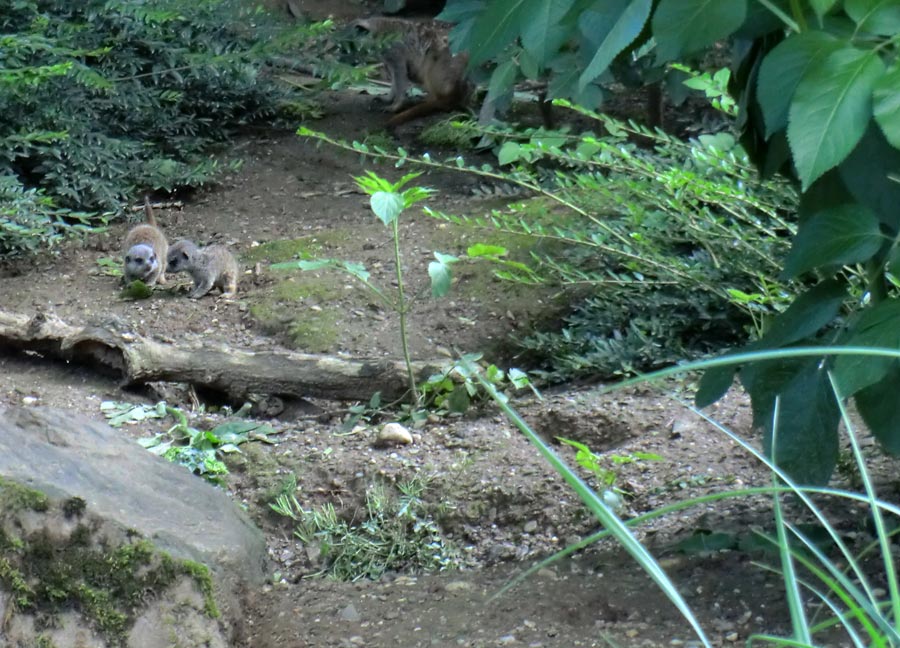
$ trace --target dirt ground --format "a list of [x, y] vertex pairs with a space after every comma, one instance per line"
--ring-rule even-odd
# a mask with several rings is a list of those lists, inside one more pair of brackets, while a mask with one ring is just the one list
[[[414, 432], [413, 445], [386, 449], [373, 445], [374, 430], [364, 426], [347, 435], [339, 429], [346, 405], [311, 401], [305, 411], [270, 419], [278, 434], [273, 445], [249, 443], [231, 465], [226, 487], [265, 531], [271, 558], [271, 583], [262, 591], [249, 593], [252, 611], [244, 644], [254, 648], [468, 646], [523, 646], [536, 647], [694, 645], [690, 628], [650, 580], [611, 540], [544, 568], [501, 597], [490, 599], [508, 580], [545, 557], [597, 530], [597, 524], [526, 439], [492, 407], [463, 417], [434, 418]], [[389, 285], [393, 276], [388, 233], [369, 212], [366, 197], [354, 188], [352, 177], [367, 168], [357, 157], [304, 141], [289, 132], [261, 131], [246, 135], [223, 154], [244, 159], [243, 168], [177, 206], [157, 210], [168, 237], [229, 244], [244, 267], [239, 298], [188, 300], [184, 278], [140, 302], [120, 299], [118, 278], [105, 275], [97, 260], [116, 256], [127, 225], [115, 224], [107, 234], [66, 245], [53, 254], [0, 266], [0, 305], [23, 314], [48, 309], [70, 323], [119, 321], [141, 334], [176, 342], [201, 338], [250, 349], [281, 347], [360, 356], [398, 357], [396, 318], [345, 277], [318, 271], [308, 278], [271, 271], [268, 265], [302, 252], [365, 262], [376, 280]], [[726, 489], [765, 484], [769, 478], [746, 453], [679, 403], [679, 395], [690, 400], [688, 380], [606, 393], [599, 386], [558, 388], [514, 401], [526, 419], [551, 443], [558, 435], [578, 440], [604, 456], [651, 452], [663, 458], [617, 466], [618, 485], [630, 493], [624, 513], [628, 518], [679, 501]], [[367, 486], [425, 476], [430, 484], [425, 499], [442, 510], [439, 520], [446, 539], [460, 549], [460, 568], [431, 574], [390, 573], [377, 581], [339, 582], [314, 577], [316, 558], [294, 537], [288, 521], [269, 510], [269, 503], [293, 474], [298, 500], [307, 507], [330, 502], [346, 513], [361, 507]], [[643, 524], [637, 531], [676, 582], [715, 645], [739, 645], [753, 632], [787, 633], [789, 626], [779, 581], [750, 561], [761, 556], [743, 551], [680, 552], [677, 542], [703, 531], [745, 532], [750, 526], [772, 528], [769, 502], [743, 498], [695, 507]], [[411, 314], [412, 355], [430, 360], [446, 350], [479, 351], [510, 361], [508, 336], [523, 333], [534, 318], [552, 316], [560, 307], [558, 294], [525, 291], [464, 267], [449, 299], [419, 301]], [[72, 409], [102, 420], [101, 401], [154, 402], [156, 393], [123, 391], [114, 378], [31, 354], [0, 353], [0, 406], [34, 403]], [[434, 249], [455, 254], [488, 234], [444, 225], [415, 211], [403, 219], [404, 260], [413, 293], [426, 287], [425, 267]], [[369, 109], [369, 97], [346, 94], [330, 98], [325, 119], [310, 126], [338, 137], [357, 138], [381, 117]], [[458, 213], [478, 213], [487, 208], [474, 179], [455, 174], [430, 172], [419, 180], [439, 190], [428, 205]], [[709, 412], [719, 423], [751, 437], [749, 404], [741, 393], [734, 393]], [[843, 530], [859, 535], [861, 513], [843, 510]], [[145, 422], [122, 431], [137, 438], [167, 427]], [[193, 421], [218, 421], [217, 415], [196, 411]], [[572, 464], [575, 453], [557, 444], [555, 449]], [[400, 133], [401, 142], [414, 147], [412, 129]], [[397, 178], [399, 171], [383, 165], [378, 173]], [[190, 409], [189, 400], [169, 403]]]

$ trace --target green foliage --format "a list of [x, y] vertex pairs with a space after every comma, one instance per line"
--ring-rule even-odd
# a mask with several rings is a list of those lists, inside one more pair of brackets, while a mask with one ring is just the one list
[[428, 485], [425, 479], [416, 478], [396, 485], [397, 493], [382, 484], [373, 484], [366, 489], [365, 509], [354, 514], [352, 521], [343, 520], [331, 504], [305, 509], [293, 494], [281, 494], [270, 506], [276, 512], [293, 520], [296, 524], [294, 532], [302, 544], [319, 548], [323, 567], [321, 573], [342, 580], [376, 579], [389, 570], [431, 571], [457, 567], [460, 559], [458, 550], [444, 538], [423, 497]]
[[[211, 144], [226, 139], [238, 126], [262, 119], [273, 119], [282, 105], [293, 100], [297, 91], [277, 82], [264, 68], [280, 51], [291, 50], [298, 63], [313, 60], [313, 50], [321, 49], [330, 27], [318, 25], [282, 27], [283, 21], [238, 0], [211, 0], [197, 3], [163, 0], [135, 3], [124, 0], [89, 0], [74, 3], [61, 0], [0, 0], [0, 204], [0, 254], [55, 242], [61, 234], [104, 222], [66, 209], [120, 211], [123, 200], [148, 187], [170, 191], [183, 186], [197, 186], [208, 182], [223, 166], [206, 155]], [[317, 58], [316, 67], [326, 73], [330, 68], [326, 57]]]
[[254, 421], [234, 419], [223, 422], [209, 430], [201, 430], [189, 425], [186, 415], [179, 409], [167, 406], [164, 401], [152, 406], [108, 401], [101, 404], [101, 409], [112, 427], [141, 422], [150, 419], [160, 419], [170, 416], [176, 419], [176, 424], [163, 433], [140, 439], [138, 443], [152, 452], [182, 466], [214, 483], [219, 483], [221, 476], [229, 473], [226, 465], [217, 455], [240, 452], [239, 446], [251, 440], [271, 443], [268, 436], [277, 433], [270, 425]]
[[[394, 245], [394, 257], [397, 288], [393, 295], [370, 282], [370, 274], [363, 265], [357, 262], [335, 259], [300, 260], [273, 264], [274, 269], [289, 269], [312, 270], [329, 267], [341, 270], [356, 278], [389, 309], [398, 314], [400, 325], [400, 338], [403, 357], [406, 364], [410, 394], [415, 405], [419, 405], [419, 396], [408, 347], [407, 328], [407, 317], [413, 301], [406, 293], [403, 280], [399, 218], [404, 210], [426, 199], [433, 193], [431, 189], [415, 186], [402, 188], [421, 173], [407, 174], [396, 182], [391, 182], [368, 170], [365, 176], [355, 177], [357, 185], [370, 196], [370, 207], [373, 213], [386, 227], [390, 228]], [[429, 265], [429, 272], [432, 282], [432, 293], [436, 298], [445, 295], [449, 290], [451, 283], [450, 265], [458, 260], [454, 257], [434, 252], [436, 260]], [[314, 132], [301, 127], [298, 134], [310, 136]]]
[[536, 395], [540, 396], [525, 372], [514, 368], [504, 371], [493, 364], [484, 363], [480, 366], [482, 354], [464, 354], [460, 359], [448, 365], [440, 372], [429, 377], [420, 387], [425, 405], [439, 414], [462, 414], [472, 406], [490, 400], [490, 396], [480, 386], [470, 367], [478, 366], [481, 373], [497, 390], [501, 398], [508, 398], [506, 393], [509, 389], [516, 390], [530, 388]]
[[600, 484], [620, 494], [627, 494], [615, 486], [619, 474], [613, 469], [609, 468], [604, 465], [607, 461], [614, 465], [623, 465], [641, 461], [662, 461], [662, 457], [654, 453], [638, 452], [627, 455], [598, 455], [583, 443], [562, 437], [556, 437], [559, 442], [575, 449], [576, 453], [575, 459], [578, 464], [593, 474]]
[[[543, 239], [545, 252], [535, 254], [529, 265], [511, 260], [503, 247], [471, 245], [466, 256], [494, 263], [499, 277], [527, 283], [556, 282], [569, 287], [581, 303], [566, 317], [561, 331], [538, 332], [519, 342], [540, 362], [545, 378], [562, 380], [582, 375], [611, 375], [656, 367], [713, 351], [744, 336], [746, 326], [763, 331], [768, 317], [784, 309], [792, 288], [776, 279], [787, 245], [785, 235], [794, 228], [787, 216], [795, 207], [796, 193], [784, 182], [760, 179], [741, 148], [725, 133], [685, 142], [634, 125], [586, 112], [610, 135], [605, 136], [536, 130], [523, 133], [491, 130], [499, 142], [500, 170], [485, 164], [467, 165], [461, 156], [442, 161], [426, 156], [416, 158], [357, 143], [347, 144], [317, 134], [313, 135], [335, 145], [404, 164], [455, 169], [515, 185], [539, 196], [478, 217], [425, 211], [435, 217], [471, 226]], [[636, 135], [651, 141], [652, 149], [630, 141]]]
[[138, 300], [147, 299], [152, 296], [153, 289], [142, 281], [140, 280], [134, 280], [124, 287], [120, 294], [123, 299]]
[[[702, 530], [677, 545], [680, 550], [692, 553], [740, 549], [780, 560], [780, 565], [760, 563], [760, 567], [782, 578], [793, 628], [788, 636], [752, 635], [747, 645], [767, 644], [811, 648], [834, 640], [834, 631], [843, 629], [848, 646], [900, 646], [900, 636], [895, 622], [900, 612], [900, 587], [891, 543], [895, 518], [900, 517], [900, 508], [878, 498], [861, 450], [858, 436], [837, 392], [834, 396], [840, 407], [840, 417], [848, 432], [854, 466], [863, 485], [862, 493], [819, 487], [803, 487], [752, 444], [694, 408], [690, 409], [771, 470], [772, 486], [734, 490], [704, 495], [643, 514], [623, 523], [597, 493], [588, 487], [521, 418], [504, 399], [497, 399], [498, 405], [601, 522], [604, 529], [535, 564], [504, 587], [501, 594], [548, 565], [607, 537], [615, 537], [649, 575], [691, 624], [702, 645], [711, 645], [689, 606], [646, 549], [634, 537], [632, 528], [662, 516], [699, 506], [705, 510], [716, 501], [770, 494], [773, 504], [774, 532], [746, 534], [712, 533]], [[828, 509], [843, 512], [862, 505], [871, 516], [875, 541], [860, 551], [848, 546], [846, 534], [842, 532], [840, 522], [831, 522], [821, 504], [826, 498], [838, 500]], [[651, 381], [668, 375], [719, 364], [719, 359], [681, 368], [670, 369], [622, 383], [618, 387]], [[815, 523], [796, 523], [789, 520], [781, 500], [786, 494], [802, 508], [803, 517]], [[794, 422], [790, 414], [778, 414], [775, 424], [786, 431]], [[581, 446], [583, 463], [592, 464], [588, 449]], [[766, 352], [768, 358], [791, 355], [789, 351]], [[830, 348], [823, 351], [846, 356], [845, 350]], [[885, 355], [900, 357], [900, 352], [892, 351]], [[489, 382], [482, 380], [485, 389], [492, 391]], [[807, 356], [816, 353], [811, 349], [805, 350]]]
[[35, 251], [40, 247], [52, 247], [67, 235], [88, 233], [101, 231], [107, 217], [88, 214], [57, 207], [52, 199], [39, 189], [26, 189], [17, 178], [10, 174], [0, 162], [0, 257]]
[[[605, 2], [584, 0], [563, 3], [564, 17], [551, 23], [548, 13], [533, 13], [533, 3], [509, 0], [488, 3], [449, 0], [445, 14], [460, 23], [453, 34], [456, 46], [474, 51], [476, 61], [495, 57], [495, 78], [509, 61], [518, 60], [524, 75], [551, 70], [550, 96], [584, 99], [585, 82], [595, 83], [607, 69], [615, 74], [630, 58], [653, 55], [657, 66], [674, 59], [684, 60], [723, 38], [733, 41], [730, 89], [739, 107], [737, 124], [750, 157], [767, 173], [781, 171], [794, 179], [803, 192], [798, 230], [782, 276], [799, 277], [810, 292], [816, 282], [836, 280], [843, 291], [844, 309], [832, 309], [830, 297], [820, 310], [832, 316], [812, 331], [791, 316], [792, 325], [777, 317], [772, 323], [782, 341], [765, 335], [748, 349], [797, 345], [898, 343], [889, 335], [896, 322], [863, 314], [900, 299], [900, 283], [891, 268], [900, 239], [900, 187], [896, 172], [900, 165], [900, 101], [898, 97], [900, 25], [896, 3], [853, 0], [734, 1], [678, 0]], [[801, 424], [786, 431], [780, 463], [819, 481], [826, 479], [837, 458], [838, 409], [824, 377], [834, 359], [819, 363], [795, 359], [738, 371], [753, 400], [756, 424], [765, 427], [768, 440], [774, 435], [772, 413], [779, 398], [789, 405]], [[863, 370], [860, 362], [842, 361], [838, 379], [884, 447], [894, 452], [900, 447], [900, 431], [894, 399], [886, 397], [899, 387], [900, 367], [893, 359]], [[733, 375], [718, 370], [701, 384], [702, 404], [708, 404]], [[526, 34], [531, 30], [555, 31], [554, 48], [525, 48]], [[580, 75], [578, 90], [564, 80]], [[783, 335], [790, 325], [805, 335]], [[803, 396], [803, 389], [813, 389], [813, 397]], [[492, 41], [479, 41], [489, 30]], [[598, 42], [590, 34], [606, 34]]]

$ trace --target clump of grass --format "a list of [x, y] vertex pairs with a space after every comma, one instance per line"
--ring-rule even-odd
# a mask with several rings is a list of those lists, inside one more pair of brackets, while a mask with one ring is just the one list
[[296, 522], [294, 533], [303, 544], [318, 547], [323, 567], [319, 573], [339, 580], [354, 581], [365, 578], [376, 579], [387, 571], [435, 571], [457, 566], [459, 562], [459, 552], [443, 535], [422, 497], [428, 486], [427, 480], [416, 478], [397, 484], [396, 491], [380, 483], [370, 485], [366, 492], [365, 505], [356, 518], [349, 521], [341, 518], [331, 503], [313, 508], [304, 508], [293, 493], [279, 495], [270, 507], [278, 513]]

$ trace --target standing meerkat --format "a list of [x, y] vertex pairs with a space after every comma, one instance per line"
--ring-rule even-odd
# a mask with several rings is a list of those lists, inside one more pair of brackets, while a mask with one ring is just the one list
[[236, 294], [239, 270], [236, 260], [230, 251], [224, 245], [214, 245], [199, 249], [191, 240], [179, 240], [169, 248], [167, 259], [167, 270], [172, 273], [189, 272], [194, 282], [194, 288], [188, 296], [193, 299], [198, 299], [215, 287], [219, 288], [225, 297], [232, 297]]
[[[395, 113], [388, 122], [388, 126], [395, 126], [433, 113], [465, 108], [473, 88], [466, 75], [468, 55], [464, 53], [452, 54], [448, 38], [449, 24], [436, 21], [415, 21], [396, 18], [374, 17], [353, 21], [352, 26], [362, 29], [374, 35], [396, 34], [400, 37], [383, 53], [383, 63], [386, 75], [391, 83], [391, 90], [386, 100], [389, 104], [389, 110]], [[406, 93], [411, 84], [420, 85], [427, 93], [427, 97], [420, 103], [407, 108]]]
[[166, 283], [165, 274], [167, 259], [168, 244], [164, 235], [157, 225], [153, 211], [147, 198], [145, 196], [144, 209], [146, 223], [135, 226], [127, 234], [123, 245], [124, 253], [124, 280], [129, 283], [139, 279], [149, 286]]

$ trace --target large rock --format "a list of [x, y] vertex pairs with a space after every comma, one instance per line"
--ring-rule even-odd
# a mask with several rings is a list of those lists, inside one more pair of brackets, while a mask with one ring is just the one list
[[57, 647], [126, 645], [135, 648], [171, 646], [229, 646], [242, 635], [242, 602], [246, 588], [259, 586], [265, 578], [265, 544], [261, 533], [225, 494], [179, 467], [160, 459], [106, 425], [65, 412], [38, 408], [0, 410], [0, 646], [38, 645], [40, 637]]

